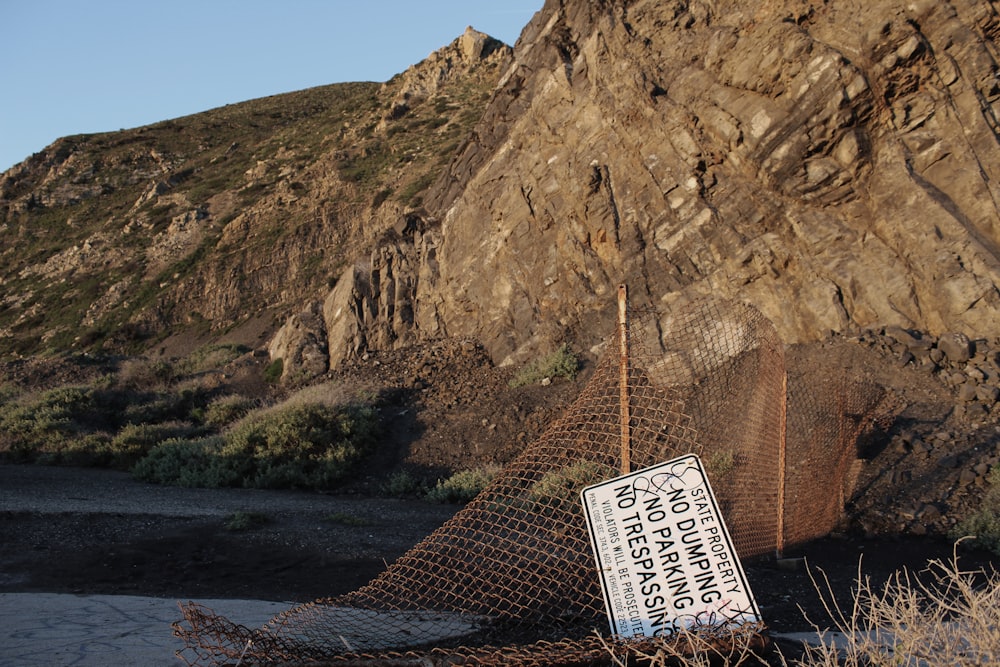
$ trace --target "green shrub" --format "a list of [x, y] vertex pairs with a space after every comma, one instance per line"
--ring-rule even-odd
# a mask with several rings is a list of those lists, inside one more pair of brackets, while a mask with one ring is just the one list
[[137, 478], [158, 483], [205, 487], [236, 486], [251, 488], [330, 488], [342, 480], [370, 449], [377, 433], [377, 413], [373, 407], [360, 405], [336, 406], [306, 404], [268, 411], [243, 420], [222, 435], [193, 441], [168, 440], [153, 449], [132, 471]]
[[444, 503], [455, 503], [462, 504], [467, 503], [477, 496], [494, 478], [499, 471], [493, 467], [486, 467], [460, 471], [445, 480], [439, 480], [433, 489], [430, 489], [426, 495], [427, 499], [433, 502]]
[[311, 404], [265, 414], [259, 419], [245, 421], [226, 436], [226, 444], [221, 454], [243, 473], [246, 486], [262, 488], [286, 488], [290, 487], [323, 488], [332, 486], [347, 474], [355, 463], [362, 458], [373, 441], [376, 423], [374, 410], [370, 407], [350, 406], [341, 408]]
[[978, 545], [1000, 556], [1000, 467], [994, 467], [989, 476], [990, 486], [984, 495], [982, 503], [979, 509], [959, 523], [952, 529], [951, 536], [955, 539], [972, 535]]
[[712, 453], [705, 462], [705, 466], [708, 472], [719, 478], [725, 477], [733, 472], [736, 466], [736, 458], [735, 453], [731, 450], [719, 450]]
[[280, 381], [283, 374], [283, 358], [277, 358], [269, 363], [264, 370], [264, 375], [265, 381], [272, 384], [276, 384]]
[[103, 464], [122, 469], [130, 468], [149, 451], [162, 442], [169, 439], [191, 437], [196, 429], [189, 422], [173, 421], [159, 424], [128, 424], [118, 431], [108, 444], [108, 461]]
[[184, 436], [188, 438], [194, 429], [190, 424], [175, 422], [166, 424], [127, 425], [113, 435], [103, 431], [79, 433], [72, 437], [56, 435], [34, 452], [34, 462], [41, 464], [53, 464], [111, 468], [127, 470], [155, 446], [166, 438]]
[[200, 414], [201, 421], [208, 426], [219, 428], [233, 423], [249, 414], [256, 406], [256, 401], [248, 397], [236, 394], [231, 394], [214, 399]]
[[4, 384], [0, 384], [0, 407], [15, 402], [19, 394], [16, 388], [12, 386]]
[[127, 468], [159, 441], [177, 435], [187, 435], [192, 431], [190, 426], [179, 426], [186, 419], [193, 406], [203, 399], [201, 394], [194, 392], [171, 392], [165, 393], [141, 392], [130, 389], [109, 389], [102, 378], [100, 386], [67, 386], [21, 397], [6, 403], [0, 403], [0, 458], [21, 462], [105, 466]]
[[549, 471], [531, 487], [527, 498], [535, 512], [549, 513], [557, 510], [564, 511], [582, 507], [579, 497], [583, 488], [616, 476], [619, 472], [608, 466], [592, 461], [579, 461], [563, 468]]
[[158, 444], [136, 463], [132, 470], [133, 477], [146, 482], [187, 487], [220, 487], [237, 486], [241, 480], [232, 471], [219, 463], [221, 450], [225, 443], [221, 436], [209, 436], [196, 439], [174, 438], [168, 439]]
[[258, 512], [237, 511], [228, 517], [224, 525], [227, 530], [232, 531], [244, 531], [264, 525], [270, 522], [270, 518], [266, 514]]
[[79, 420], [80, 415], [91, 415], [95, 410], [93, 391], [88, 388], [68, 386], [46, 391], [38, 395], [26, 397], [0, 406], [0, 454], [11, 460], [21, 462], [33, 461], [40, 457], [57, 460], [59, 451], [65, 448], [66, 442], [86, 432]]
[[84, 467], [106, 466], [114, 459], [113, 452], [110, 446], [110, 437], [105, 433], [88, 433], [69, 438], [61, 437], [56, 437], [35, 452], [34, 463], [46, 465], [70, 465]]
[[133, 401], [124, 407], [120, 419], [124, 423], [140, 424], [147, 423], [156, 423], [190, 419], [204, 404], [207, 399], [207, 392], [202, 389], [175, 389], [162, 392], [142, 394], [133, 394]]
[[553, 378], [560, 377], [571, 380], [575, 379], [579, 371], [579, 360], [566, 343], [562, 344], [559, 348], [544, 358], [533, 363], [521, 369], [509, 383], [511, 387], [518, 387], [537, 383], [546, 378]]
[[424, 486], [419, 479], [407, 471], [396, 471], [390, 475], [388, 479], [382, 484], [380, 490], [383, 495], [399, 498], [421, 494], [424, 490]]

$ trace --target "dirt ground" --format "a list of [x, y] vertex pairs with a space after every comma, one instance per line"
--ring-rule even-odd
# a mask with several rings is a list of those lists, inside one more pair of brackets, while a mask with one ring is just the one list
[[[435, 505], [413, 498], [387, 502], [377, 494], [390, 472], [404, 470], [431, 482], [451, 471], [491, 462], [503, 465], [560, 415], [587, 382], [587, 367], [578, 380], [511, 389], [509, 370], [494, 368], [481, 348], [469, 342], [451, 341], [362, 358], [332, 374], [330, 380], [379, 394], [390, 431], [381, 449], [348, 485], [332, 494], [312, 494], [307, 509], [293, 505], [285, 510], [271, 496], [255, 498], [256, 491], [215, 491], [220, 499], [235, 493], [247, 496], [238, 507], [267, 516], [268, 522], [240, 531], [226, 529], [229, 505], [201, 495], [200, 504], [219, 507], [214, 513], [169, 512], [138, 483], [123, 481], [121, 472], [50, 469], [32, 482], [40, 490], [62, 488], [65, 507], [41, 511], [9, 500], [0, 511], [0, 592], [31, 591], [149, 595], [182, 600], [223, 597], [302, 601], [346, 593], [364, 584], [459, 509], [455, 506]], [[902, 567], [918, 572], [931, 560], [950, 560], [954, 547], [945, 534], [957, 514], [975, 506], [983, 484], [957, 487], [949, 476], [924, 474], [938, 459], [903, 456], [900, 443], [946, 431], [952, 446], [971, 465], [997, 454], [996, 423], [966, 423], [954, 416], [949, 392], [928, 374], [901, 369], [887, 356], [867, 352], [861, 358], [867, 374], [892, 387], [907, 403], [900, 419], [873, 448], [842, 525], [832, 536], [790, 549], [780, 566], [772, 559], [746, 563], [748, 578], [765, 620], [774, 632], [808, 630], [807, 618], [825, 625], [825, 614], [809, 574], [824, 571], [838, 599], [846, 604], [860, 571], [877, 585]], [[961, 563], [964, 568], [992, 568], [1000, 561], [981, 551], [962, 550]], [[908, 519], [910, 510], [932, 499], [947, 511], [920, 521]], [[74, 498], [114, 498], [119, 509], [81, 510]], [[810, 356], [829, 356], [829, 347], [800, 348], [788, 357], [797, 364], [810, 364]], [[255, 367], [251, 363], [228, 376], [231, 383], [251, 382]], [[8, 479], [25, 479], [26, 469], [0, 465]]]
[[[297, 603], [347, 593], [375, 578], [391, 562], [449, 518], [457, 508], [418, 501], [377, 501], [359, 496], [347, 498], [286, 492], [212, 491], [206, 495], [190, 489], [173, 489], [150, 500], [140, 484], [123, 481], [121, 472], [45, 468], [28, 471], [18, 466], [0, 466], [0, 481], [20, 480], [19, 499], [29, 495], [24, 478], [43, 496], [57, 484], [65, 498], [99, 498], [108, 503], [106, 511], [26, 511], [20, 501], [6, 503], [19, 509], [0, 512], [0, 592], [42, 592], [155, 596], [186, 602], [220, 598], [261, 599]], [[859, 572], [879, 587], [901, 567], [919, 573], [934, 559], [945, 563], [953, 557], [952, 544], [940, 538], [892, 536], [873, 538], [840, 535], [812, 542], [789, 553], [782, 564], [770, 559], [745, 562], [746, 575], [765, 622], [773, 633], [809, 631], [812, 622], [829, 628], [830, 622], [812, 579], [827, 579], [836, 599], [847, 610]], [[210, 516], [178, 516], [173, 507], [178, 498], [194, 493], [203, 504], [215, 493], [223, 497]], [[240, 511], [266, 514], [267, 522], [241, 531], [226, 528], [233, 498], [240, 498]], [[961, 551], [962, 568], [992, 570], [999, 562], [981, 551]], [[777, 642], [787, 657], [795, 654], [795, 645]]]

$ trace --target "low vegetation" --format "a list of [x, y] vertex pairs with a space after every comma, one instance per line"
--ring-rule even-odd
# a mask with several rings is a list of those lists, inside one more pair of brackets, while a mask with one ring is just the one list
[[818, 641], [805, 646], [801, 655], [789, 658], [781, 654], [764, 657], [758, 637], [761, 630], [754, 625], [731, 627], [694, 627], [671, 637], [631, 645], [603, 643], [615, 666], [620, 667], [638, 662], [656, 667], [761, 664], [800, 667], [869, 667], [879, 665], [946, 665], [961, 667], [1000, 664], [1000, 573], [962, 570], [957, 555], [949, 562], [932, 561], [925, 572], [898, 571], [882, 588], [875, 588], [869, 579], [860, 575], [848, 609], [843, 608], [833, 595], [831, 586], [820, 571], [812, 580], [829, 616], [833, 619], [833, 627], [814, 625]]
[[477, 496], [496, 476], [499, 472], [499, 467], [488, 466], [457, 472], [446, 479], [441, 480], [431, 489], [426, 494], [426, 498], [432, 502], [445, 503], [467, 503]]
[[562, 378], [571, 380], [575, 379], [579, 371], [580, 365], [579, 359], [572, 351], [567, 344], [564, 344], [548, 355], [520, 369], [510, 381], [510, 387], [519, 387], [538, 383], [546, 379]]
[[198, 411], [196, 415], [206, 426], [220, 428], [227, 426], [244, 417], [260, 405], [258, 400], [238, 394], [226, 394], [210, 401], [203, 410]]
[[619, 472], [605, 465], [591, 461], [579, 461], [565, 467], [553, 470], [542, 476], [530, 489], [527, 498], [530, 510], [546, 514], [580, 508], [580, 493], [584, 487], [618, 476]]
[[418, 477], [406, 470], [397, 470], [389, 475], [380, 488], [380, 492], [384, 495], [391, 497], [400, 498], [425, 495], [427, 489], [422, 481]]
[[835, 629], [847, 639], [843, 646], [836, 646], [829, 629], [816, 627], [821, 639], [820, 645], [809, 648], [801, 664], [823, 667], [861, 667], [871, 665], [949, 665], [957, 667], [1000, 664], [1000, 573], [962, 570], [957, 554], [949, 561], [932, 561], [925, 572], [898, 571], [881, 589], [875, 589], [867, 578], [859, 576], [851, 607], [845, 610], [838, 605], [827, 581], [816, 588], [835, 623]]
[[994, 467], [989, 476], [989, 488], [984, 495], [979, 509], [959, 523], [952, 532], [952, 537], [957, 539], [968, 536], [975, 540], [980, 546], [991, 551], [995, 554], [1000, 555], [1000, 467]]
[[[209, 344], [182, 361], [133, 357], [106, 364], [106, 372], [87, 382], [28, 392], [11, 385], [0, 385], [0, 461], [26, 463], [107, 467], [130, 472], [137, 479], [151, 483], [195, 487], [292, 488], [329, 489], [338, 487], [374, 449], [381, 429], [378, 395], [331, 382], [307, 386], [286, 395], [276, 386], [271, 395], [285, 395], [279, 403], [261, 396], [249, 396], [216, 387], [212, 378], [224, 373], [223, 368], [251, 352], [247, 347]], [[386, 496], [420, 498], [439, 503], [464, 504], [476, 497], [500, 471], [496, 465], [460, 471], [429, 485], [425, 478], [400, 470], [387, 477], [378, 490]], [[556, 487], [579, 486], [577, 476], [592, 477], [584, 470], [571, 468], [540, 480], [526, 502]], [[544, 368], [570, 368], [565, 347], [545, 362]], [[260, 370], [264, 380], [274, 365]]]
[[126, 469], [135, 463], [158, 438], [191, 434], [199, 429], [190, 419], [192, 409], [205, 398], [196, 390], [143, 392], [104, 383], [89, 386], [66, 386], [9, 398], [0, 405], [0, 459], [15, 462], [109, 467]]
[[680, 631], [666, 638], [657, 638], [628, 645], [624, 644], [612, 644], [602, 636], [600, 640], [611, 658], [612, 665], [616, 667], [627, 667], [634, 664], [641, 664], [653, 667], [715, 667], [721, 665], [754, 665], [769, 664], [763, 656], [760, 637], [760, 628], [755, 625], [718, 628], [696, 627]]
[[378, 426], [377, 414], [373, 407], [360, 405], [330, 406], [319, 404], [304, 404], [251, 415], [220, 434], [192, 440], [176, 438], [157, 444], [133, 469], [133, 475], [141, 480], [164, 484], [206, 487], [293, 488], [325, 489], [334, 487], [350, 473], [372, 447]]
[[202, 346], [178, 364], [180, 372], [191, 374], [197, 374], [212, 371], [222, 367], [252, 350], [248, 346], [236, 344], [219, 343]]
[[706, 470], [714, 476], [721, 478], [731, 474], [736, 468], [736, 454], [731, 450], [718, 450], [712, 452], [705, 463]]
[[136, 478], [155, 483], [205, 487], [310, 488], [335, 488], [372, 449], [380, 427], [376, 396], [333, 385], [314, 386], [288, 395], [281, 403], [212, 388], [212, 381], [202, 381], [203, 374], [249, 352], [243, 348], [212, 345], [182, 362], [152, 361], [136, 358], [109, 365], [109, 372], [87, 383], [26, 392], [7, 385], [0, 392], [0, 461], [60, 465], [96, 466], [130, 470]]

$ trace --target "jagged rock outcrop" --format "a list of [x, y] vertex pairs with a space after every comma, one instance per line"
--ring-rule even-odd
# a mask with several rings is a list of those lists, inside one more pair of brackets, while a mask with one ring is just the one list
[[423, 61], [410, 67], [401, 75], [402, 83], [392, 102], [387, 120], [397, 119], [406, 114], [414, 103], [435, 95], [451, 80], [464, 74], [484, 61], [504, 61], [508, 59], [510, 49], [503, 43], [469, 26], [461, 36], [448, 46], [433, 52]]
[[[665, 302], [702, 292], [751, 301], [769, 317], [787, 342], [817, 340], [827, 331], [886, 324], [931, 332], [966, 331], [988, 336], [1000, 333], [1000, 250], [997, 43], [1000, 25], [994, 4], [986, 0], [847, 2], [780, 0], [761, 3], [549, 0], [526, 29], [482, 119], [425, 200], [424, 227], [415, 226], [371, 254], [380, 302], [345, 302], [327, 309], [357, 312], [356, 329], [371, 332], [367, 345], [392, 347], [420, 337], [471, 336], [481, 340], [497, 363], [510, 362], [566, 339], [586, 350], [611, 329], [615, 285], [628, 282], [634, 305]], [[350, 344], [330, 338], [332, 359], [349, 352]]]
[[327, 341], [315, 333], [322, 328], [321, 319], [321, 305], [315, 302], [308, 305], [307, 309], [292, 316], [269, 343], [268, 352], [271, 358], [283, 360], [283, 375], [297, 379], [302, 377], [311, 378], [326, 372], [328, 368], [328, 356]]

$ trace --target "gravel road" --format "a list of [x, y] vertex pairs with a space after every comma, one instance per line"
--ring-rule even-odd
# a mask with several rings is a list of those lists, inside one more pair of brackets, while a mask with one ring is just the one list
[[[268, 599], [307, 599], [347, 592], [365, 583], [452, 516], [459, 507], [413, 500], [329, 495], [315, 492], [232, 489], [195, 489], [149, 485], [134, 480], [126, 473], [105, 470], [0, 464], [0, 592], [56, 592], [169, 596], [264, 597]], [[255, 513], [263, 521], [247, 530], [231, 530], [226, 523], [236, 512]]]
[[367, 518], [398, 518], [407, 522], [429, 513], [433, 525], [454, 513], [456, 508], [394, 499], [353, 496], [333, 496], [315, 492], [244, 489], [205, 489], [158, 486], [136, 481], [127, 473], [99, 469], [20, 465], [0, 465], [0, 511], [48, 514], [67, 513], [130, 515], [145, 514], [169, 517], [225, 517], [237, 512], [290, 513], [335, 515], [341, 513]]

